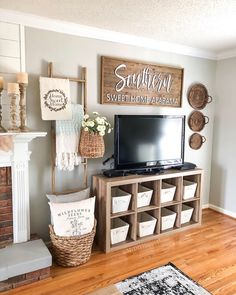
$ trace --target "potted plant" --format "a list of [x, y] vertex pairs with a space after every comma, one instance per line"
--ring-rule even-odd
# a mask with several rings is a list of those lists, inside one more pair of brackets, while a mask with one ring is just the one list
[[107, 120], [107, 118], [102, 116], [97, 112], [93, 112], [91, 117], [87, 114], [84, 115], [82, 123], [82, 128], [80, 138], [79, 151], [82, 157], [91, 158], [96, 158], [103, 157], [105, 150], [104, 140], [103, 137], [106, 133], [110, 133], [112, 129], [110, 124]]

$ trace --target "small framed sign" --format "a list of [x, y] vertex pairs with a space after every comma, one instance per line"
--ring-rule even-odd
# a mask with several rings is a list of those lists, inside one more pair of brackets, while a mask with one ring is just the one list
[[70, 93], [70, 89], [69, 80], [67, 79], [50, 78], [46, 77], [40, 77], [40, 88], [41, 108], [42, 120], [71, 120], [72, 118], [71, 102]]
[[101, 59], [101, 104], [135, 105], [167, 106], [172, 107], [182, 107], [182, 102], [183, 75], [184, 71], [183, 68], [172, 67], [122, 59], [102, 56]]

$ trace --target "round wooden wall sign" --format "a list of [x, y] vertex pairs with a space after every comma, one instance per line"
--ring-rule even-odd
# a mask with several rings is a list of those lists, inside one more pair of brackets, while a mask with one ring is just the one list
[[191, 130], [198, 132], [202, 130], [204, 128], [205, 124], [208, 124], [209, 122], [209, 117], [205, 116], [199, 111], [195, 111], [191, 113], [188, 119], [188, 124]]
[[193, 133], [190, 138], [189, 140], [189, 144], [191, 148], [196, 150], [201, 148], [202, 144], [206, 141], [206, 138], [197, 133]]
[[195, 85], [191, 86], [188, 92], [187, 98], [189, 103], [193, 108], [197, 110], [201, 110], [204, 109], [207, 104], [212, 102], [212, 97], [208, 95], [208, 92], [206, 87], [202, 84], [198, 83], [199, 84], [193, 84]]

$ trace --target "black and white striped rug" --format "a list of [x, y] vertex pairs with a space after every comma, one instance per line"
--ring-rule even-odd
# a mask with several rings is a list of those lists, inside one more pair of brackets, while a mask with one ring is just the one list
[[116, 288], [120, 291], [121, 294], [128, 295], [210, 295], [210, 293], [182, 272], [174, 265], [172, 263], [168, 263], [167, 265], [148, 271], [115, 284]]

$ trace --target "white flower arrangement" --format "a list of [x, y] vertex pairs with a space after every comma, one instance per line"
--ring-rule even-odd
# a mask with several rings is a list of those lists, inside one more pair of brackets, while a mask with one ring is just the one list
[[107, 133], [111, 133], [112, 130], [111, 125], [107, 120], [107, 118], [105, 117], [99, 116], [101, 115], [97, 112], [93, 112], [91, 117], [87, 114], [84, 115], [82, 123], [82, 127], [84, 131], [89, 132], [99, 133], [100, 136], [104, 136], [106, 132]]

